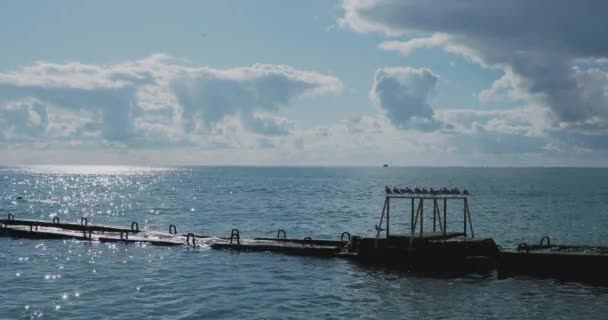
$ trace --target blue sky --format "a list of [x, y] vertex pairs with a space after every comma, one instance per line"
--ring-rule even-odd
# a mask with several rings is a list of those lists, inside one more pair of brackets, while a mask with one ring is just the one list
[[569, 1], [464, 1], [441, 6], [431, 1], [350, 0], [318, 1], [298, 2], [276, 1], [104, 1], [8, 2], [0, 5], [0, 40], [3, 44], [3, 57], [0, 61], [0, 151], [3, 163], [163, 164], [341, 165], [375, 165], [386, 162], [397, 165], [606, 165], [607, 77], [608, 42], [598, 35], [608, 26], [600, 14], [606, 5], [598, 1], [579, 6]]

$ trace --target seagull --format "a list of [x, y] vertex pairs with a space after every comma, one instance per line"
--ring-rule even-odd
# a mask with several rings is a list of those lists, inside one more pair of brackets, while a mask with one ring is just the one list
[[463, 189], [462, 194], [466, 195], [470, 195], [469, 191], [465, 189]]
[[423, 194], [427, 194], [428, 192], [429, 191], [425, 188], [423, 188], [422, 191]]
[[392, 190], [394, 194], [400, 194], [400, 192], [398, 188], [395, 187], [394, 186]]
[[387, 186], [385, 186], [385, 193], [388, 194], [392, 194], [392, 193], [391, 189]]
[[452, 194], [458, 195], [459, 193], [460, 195], [460, 190], [459, 192], [458, 188], [453, 188], [452, 190]]
[[449, 194], [450, 192], [450, 191], [447, 187], [443, 187], [441, 191], [442, 194]]
[[401, 194], [407, 194], [408, 193], [406, 189], [402, 188], [399, 190]]
[[417, 194], [419, 194], [423, 192], [418, 188], [417, 187], [414, 189], [414, 193]]
[[408, 187], [406, 187], [405, 192], [407, 194], [411, 194], [414, 192]]
[[430, 188], [429, 193], [432, 195], [436, 195], [437, 194], [436, 190], [435, 190], [432, 188]]

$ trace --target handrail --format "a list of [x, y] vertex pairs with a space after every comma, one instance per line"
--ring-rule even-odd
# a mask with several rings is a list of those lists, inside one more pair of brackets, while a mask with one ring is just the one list
[[237, 245], [240, 245], [240, 234], [239, 230], [235, 228], [236, 229], [232, 229], [230, 238], [230, 242], [231, 244], [233, 243], [233, 239], [237, 239], [236, 240]]
[[552, 246], [551, 245], [550, 238], [547, 236], [543, 236], [540, 241], [540, 246], [544, 246], [544, 240], [546, 239], [547, 244], [545, 245], [548, 247]]
[[[351, 236], [349, 232], [344, 232], [342, 233], [340, 238], [341, 242], [346, 242], [351, 240]], [[348, 239], [347, 241], [344, 240], [344, 236], [346, 235], [348, 236], [347, 240]]]
[[[195, 247], [196, 245], [195, 235], [192, 233], [188, 233], [186, 239], [186, 243], [188, 246]], [[190, 243], [190, 239], [192, 239], [192, 243]]]
[[[282, 229], [279, 229], [277, 232], [277, 239], [280, 240], [285, 240], [286, 238], [286, 231]], [[282, 239], [280, 236], [282, 232], [283, 236]]]
[[518, 253], [523, 253], [521, 252], [529, 253], [530, 249], [529, 245], [527, 243], [523, 242], [518, 245], [516, 250], [517, 250]]
[[[169, 234], [174, 235], [178, 234], [177, 233], [177, 230], [176, 225], [172, 224], [169, 227]], [[190, 233], [188, 235], [192, 234], [194, 237], [194, 234]]]
[[302, 245], [305, 246], [306, 246], [307, 242], [310, 246], [313, 246], [312, 239], [311, 237], [305, 237], [303, 240]]

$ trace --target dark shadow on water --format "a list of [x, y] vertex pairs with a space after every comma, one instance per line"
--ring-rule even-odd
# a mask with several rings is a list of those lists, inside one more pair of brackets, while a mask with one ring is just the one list
[[490, 270], [481, 272], [459, 271], [423, 271], [409, 270], [401, 268], [363, 262], [352, 260], [354, 261], [350, 261], [356, 271], [375, 276], [388, 277], [421, 278], [448, 280], [454, 280], [458, 279], [473, 283], [485, 282], [489, 280], [497, 280], [497, 275], [495, 270]]

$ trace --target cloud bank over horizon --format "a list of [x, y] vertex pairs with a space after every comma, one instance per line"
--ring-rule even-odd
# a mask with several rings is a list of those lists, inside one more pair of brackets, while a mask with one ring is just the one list
[[[248, 37], [231, 32], [233, 49], [227, 50], [220, 35], [205, 36], [208, 43], [193, 60], [178, 60], [197, 45], [184, 36], [187, 50], [170, 54], [134, 55], [126, 48], [118, 47], [112, 63], [102, 63], [85, 54], [61, 63], [61, 54], [38, 61], [4, 65], [0, 73], [0, 164], [90, 162], [165, 164], [201, 164], [374, 165], [385, 163], [408, 165], [608, 165], [608, 42], [601, 38], [608, 25], [602, 14], [608, 10], [608, 2], [468, 0], [452, 2], [435, 0], [343, 0], [330, 14], [313, 18], [311, 24], [337, 23], [337, 28], [321, 26], [316, 31], [302, 25], [302, 42], [293, 41], [291, 25], [270, 30], [262, 28], [263, 22], [235, 26], [235, 30], [252, 28]], [[281, 14], [298, 16], [298, 10]], [[273, 21], [269, 12], [262, 20]], [[178, 42], [169, 41], [161, 49]]]
[[[279, 114], [296, 99], [325, 94], [340, 95], [343, 87], [340, 79], [315, 72], [298, 70], [284, 65], [257, 64], [250, 67], [219, 69], [178, 64], [165, 55], [154, 55], [140, 60], [110, 65], [89, 65], [78, 63], [57, 64], [42, 62], [11, 72], [0, 73], [0, 146], [15, 151], [33, 147], [40, 154], [61, 159], [59, 149], [103, 157], [104, 150], [124, 151], [135, 162], [167, 163], [163, 150], [169, 150], [185, 164], [196, 164], [198, 159], [204, 163], [216, 163], [224, 159], [235, 164], [262, 163], [320, 164], [326, 163], [370, 164], [369, 154], [382, 154], [384, 158], [400, 163], [404, 151], [408, 152], [409, 164], [419, 164], [432, 155], [434, 165], [468, 165], [472, 154], [492, 162], [506, 155], [516, 160], [524, 154], [540, 157], [572, 150], [573, 146], [584, 151], [607, 145], [599, 138], [588, 145], [581, 143], [587, 136], [577, 136], [556, 129], [551, 121], [551, 110], [536, 105], [504, 110], [438, 109], [430, 103], [441, 77], [428, 68], [398, 67], [379, 68], [374, 72], [369, 95], [370, 113], [376, 108], [377, 114], [351, 118], [326, 126], [302, 127]], [[125, 161], [124, 157], [114, 155], [113, 162]]]
[[217, 144], [221, 145], [230, 133], [238, 131], [263, 136], [289, 135], [293, 123], [277, 114], [295, 99], [309, 95], [336, 94], [342, 90], [342, 84], [337, 78], [314, 72], [299, 70], [283, 65], [256, 64], [249, 67], [218, 69], [180, 65], [163, 55], [153, 55], [140, 60], [110, 65], [92, 65], [77, 63], [58, 64], [39, 62], [15, 71], [0, 73], [0, 143], [29, 143], [95, 145], [111, 145], [137, 147], [175, 145], [212, 147]]
[[[481, 130], [485, 132], [508, 131], [503, 133], [520, 136], [520, 142], [515, 139], [509, 144], [525, 146], [530, 137], [542, 138], [547, 141], [543, 148], [547, 150], [567, 149], [590, 152], [599, 149], [605, 149], [608, 132], [608, 42], [600, 40], [602, 30], [608, 29], [608, 22], [602, 13], [608, 11], [608, 3], [600, 2], [577, 3], [566, 1], [491, 1], [473, 0], [454, 2], [410, 0], [343, 0], [344, 15], [339, 21], [340, 25], [360, 33], [380, 32], [388, 38], [379, 44], [379, 49], [397, 52], [406, 56], [419, 49], [440, 48], [450, 54], [462, 56], [485, 68], [502, 70], [504, 74], [479, 95], [480, 102], [514, 102], [524, 106], [505, 112], [482, 112], [470, 110], [466, 113], [484, 118], [492, 113], [496, 118], [489, 120], [473, 121], [467, 129], [455, 122], [447, 125], [469, 131]], [[515, 113], [520, 113], [523, 121], [511, 128], [505, 127], [505, 119], [513, 120]], [[443, 120], [453, 119], [465, 113], [443, 110]], [[434, 112], [427, 108], [425, 112], [427, 118]], [[526, 129], [521, 125], [527, 122], [530, 127]]]

